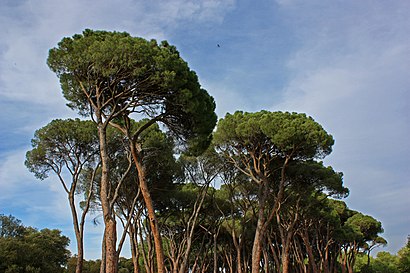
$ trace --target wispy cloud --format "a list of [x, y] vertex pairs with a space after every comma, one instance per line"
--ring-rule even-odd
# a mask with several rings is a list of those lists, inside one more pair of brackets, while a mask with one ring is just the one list
[[0, 13], [0, 20], [3, 26], [0, 32], [2, 39], [0, 46], [0, 95], [6, 98], [51, 106], [57, 104], [61, 105], [62, 100], [57, 82], [45, 64], [49, 47], [54, 47], [61, 38], [80, 32], [85, 28], [114, 30], [131, 32], [132, 34], [148, 38], [167, 39], [165, 31], [172, 31], [181, 23], [192, 22], [219, 21], [223, 18], [223, 14], [233, 6], [234, 1], [223, 1], [211, 0], [194, 2], [181, 0], [147, 2], [143, 1], [78, 1], [56, 1], [45, 0], [34, 2], [30, 1], [8, 2]]
[[[410, 9], [410, 5], [406, 2], [385, 3], [351, 2], [340, 5], [328, 2], [315, 3], [315, 8], [310, 8], [298, 1], [291, 1], [282, 6], [284, 12], [288, 12], [300, 41], [300, 47], [288, 61], [287, 66], [292, 76], [284, 90], [282, 102], [272, 108], [284, 110], [306, 112], [320, 122], [337, 139], [334, 151], [327, 162], [345, 173], [345, 184], [352, 189], [348, 202], [352, 208], [372, 215], [381, 220], [385, 220], [389, 227], [386, 231], [386, 236], [394, 238], [390, 249], [396, 250], [402, 246], [402, 240], [397, 240], [397, 229], [403, 225], [403, 208], [410, 206], [408, 199], [404, 197], [410, 190], [409, 182], [408, 156], [410, 145], [406, 144], [410, 129], [410, 92], [410, 38], [408, 34], [410, 27], [410, 19], [405, 15]], [[406, 219], [406, 225], [410, 224], [410, 219]]]

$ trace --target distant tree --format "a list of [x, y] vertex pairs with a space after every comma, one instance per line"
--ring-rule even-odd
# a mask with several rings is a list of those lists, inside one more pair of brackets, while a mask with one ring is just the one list
[[[84, 260], [82, 273], [98, 273], [100, 272], [100, 268], [101, 260], [97, 259], [99, 260]], [[75, 255], [71, 257], [68, 260], [66, 268], [65, 273], [74, 273], [76, 272], [77, 258]]]
[[87, 169], [94, 177], [99, 165], [98, 148], [98, 141], [97, 130], [93, 122], [89, 121], [82, 121], [78, 119], [69, 119], [67, 120], [54, 120], [42, 128], [36, 131], [32, 143], [33, 149], [27, 152], [25, 164], [30, 171], [38, 178], [42, 180], [46, 178], [51, 174], [55, 174], [67, 194], [71, 211], [73, 224], [77, 243], [77, 273], [81, 273], [83, 261], [84, 253], [83, 241], [84, 237], [84, 227], [86, 215], [88, 211], [93, 191], [93, 176], [87, 184], [89, 187], [85, 189], [86, 199], [80, 218], [78, 215], [75, 196], [80, 190], [82, 174]]
[[[19, 234], [13, 234], [8, 236], [0, 237], [0, 272], [11, 272], [26, 273], [30, 272], [47, 273], [63, 273], [69, 254], [67, 247], [69, 243], [69, 239], [61, 234], [61, 231], [57, 230], [44, 229], [40, 231], [33, 228], [20, 225], [19, 228], [23, 227], [23, 232]], [[13, 222], [17, 221], [14, 217], [10, 216], [7, 218]]]
[[398, 268], [400, 273], [410, 272], [410, 236], [408, 236], [407, 240], [407, 244], [401, 249], [399, 250], [398, 255]]
[[199, 226], [213, 211], [205, 211], [205, 206], [209, 207], [213, 205], [208, 196], [211, 183], [214, 182], [218, 174], [220, 164], [216, 163], [219, 159], [213, 149], [209, 148], [203, 155], [197, 157], [193, 156], [180, 156], [179, 161], [183, 167], [185, 175], [185, 182], [176, 186], [168, 200], [166, 209], [161, 211], [160, 217], [160, 221], [164, 235], [167, 240], [167, 251], [170, 261], [172, 273], [183, 273], [190, 270], [194, 263], [191, 254], [194, 247], [194, 241], [203, 234], [206, 227], [202, 226], [201, 232], [198, 232]]
[[398, 268], [398, 257], [395, 255], [389, 254], [391, 253], [384, 251], [380, 251], [382, 252], [378, 252], [376, 257], [375, 258], [371, 258], [372, 261], [370, 265], [367, 265], [367, 261], [364, 263], [356, 265], [357, 271], [364, 273], [400, 273], [399, 269]]
[[[185, 140], [192, 151], [199, 152], [209, 144], [212, 131], [216, 122], [215, 103], [205, 90], [201, 89], [196, 75], [181, 58], [176, 48], [165, 42], [159, 45], [154, 40], [148, 41], [141, 38], [132, 37], [127, 33], [85, 30], [82, 34], [75, 35], [71, 38], [64, 38], [57, 47], [50, 50], [47, 64], [59, 77], [64, 96], [69, 102], [69, 106], [85, 116], [91, 117], [97, 125], [100, 145], [101, 166], [102, 170], [100, 196], [105, 226], [106, 272], [117, 272], [116, 239], [116, 225], [114, 207], [110, 205], [109, 190], [109, 172], [106, 133], [107, 127], [117, 118], [124, 118], [124, 123], [114, 125], [126, 134], [138, 173], [141, 192], [148, 211], [151, 228], [154, 237], [157, 259], [158, 273], [165, 272], [162, 244], [154, 208], [146, 180], [143, 156], [139, 139], [141, 133], [152, 124], [162, 122], [176, 135]], [[129, 113], [136, 113], [150, 120], [135, 131], [130, 130]]]
[[340, 256], [342, 263], [342, 269], [345, 270], [347, 269], [349, 273], [353, 273], [356, 257], [360, 252], [369, 252], [369, 244], [374, 244], [374, 242], [381, 241], [379, 234], [383, 232], [382, 224], [374, 218], [368, 215], [365, 215], [359, 212], [354, 211], [350, 210], [350, 215], [341, 228], [339, 235], [342, 242], [343, 251]]
[[0, 214], [0, 238], [15, 237], [19, 237], [23, 235], [25, 230], [24, 226], [23, 226], [21, 221], [13, 216], [12, 215], [6, 216], [4, 214]]

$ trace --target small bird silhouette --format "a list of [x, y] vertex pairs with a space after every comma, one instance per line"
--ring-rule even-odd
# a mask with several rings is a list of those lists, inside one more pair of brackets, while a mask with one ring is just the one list
[[220, 46], [220, 44], [217, 44], [218, 49]]

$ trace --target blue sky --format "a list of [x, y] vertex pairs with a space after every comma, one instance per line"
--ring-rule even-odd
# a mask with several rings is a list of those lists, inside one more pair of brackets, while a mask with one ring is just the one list
[[[395, 252], [403, 246], [410, 231], [410, 162], [409, 158], [410, 148], [410, 92], [410, 1], [346, 0], [342, 1], [266, 0], [255, 1], [217, 0], [190, 1], [180, 0], [159, 1], [127, 0], [59, 0], [3, 0], [0, 4], [0, 167], [0, 213], [14, 215], [27, 225], [60, 229], [74, 241], [67, 199], [59, 183], [52, 177], [44, 181], [38, 181], [24, 168], [24, 158], [34, 132], [55, 118], [77, 117], [65, 105], [57, 79], [46, 65], [48, 50], [56, 45], [61, 38], [82, 32], [85, 28], [124, 31], [149, 39], [166, 40], [177, 46], [183, 57], [197, 73], [201, 83], [216, 100], [218, 117], [223, 117], [226, 112], [270, 110], [305, 112], [321, 124], [336, 140], [333, 152], [324, 162], [344, 173], [344, 180], [351, 193], [346, 202], [350, 208], [372, 216], [382, 221], [388, 245], [384, 250]], [[101, 227], [88, 223], [86, 230], [86, 259], [94, 259], [100, 257]]]

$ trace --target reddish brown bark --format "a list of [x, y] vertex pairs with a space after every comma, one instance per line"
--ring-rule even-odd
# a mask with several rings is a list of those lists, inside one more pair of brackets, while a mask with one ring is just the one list
[[165, 273], [165, 269], [164, 258], [161, 235], [159, 231], [158, 222], [156, 218], [153, 202], [146, 182], [145, 169], [142, 163], [142, 159], [136, 146], [135, 143], [131, 142], [130, 145], [132, 156], [134, 160], [135, 165], [137, 169], [141, 192], [144, 200], [145, 205], [148, 213], [149, 221], [154, 240], [154, 244], [157, 261], [157, 273]]

